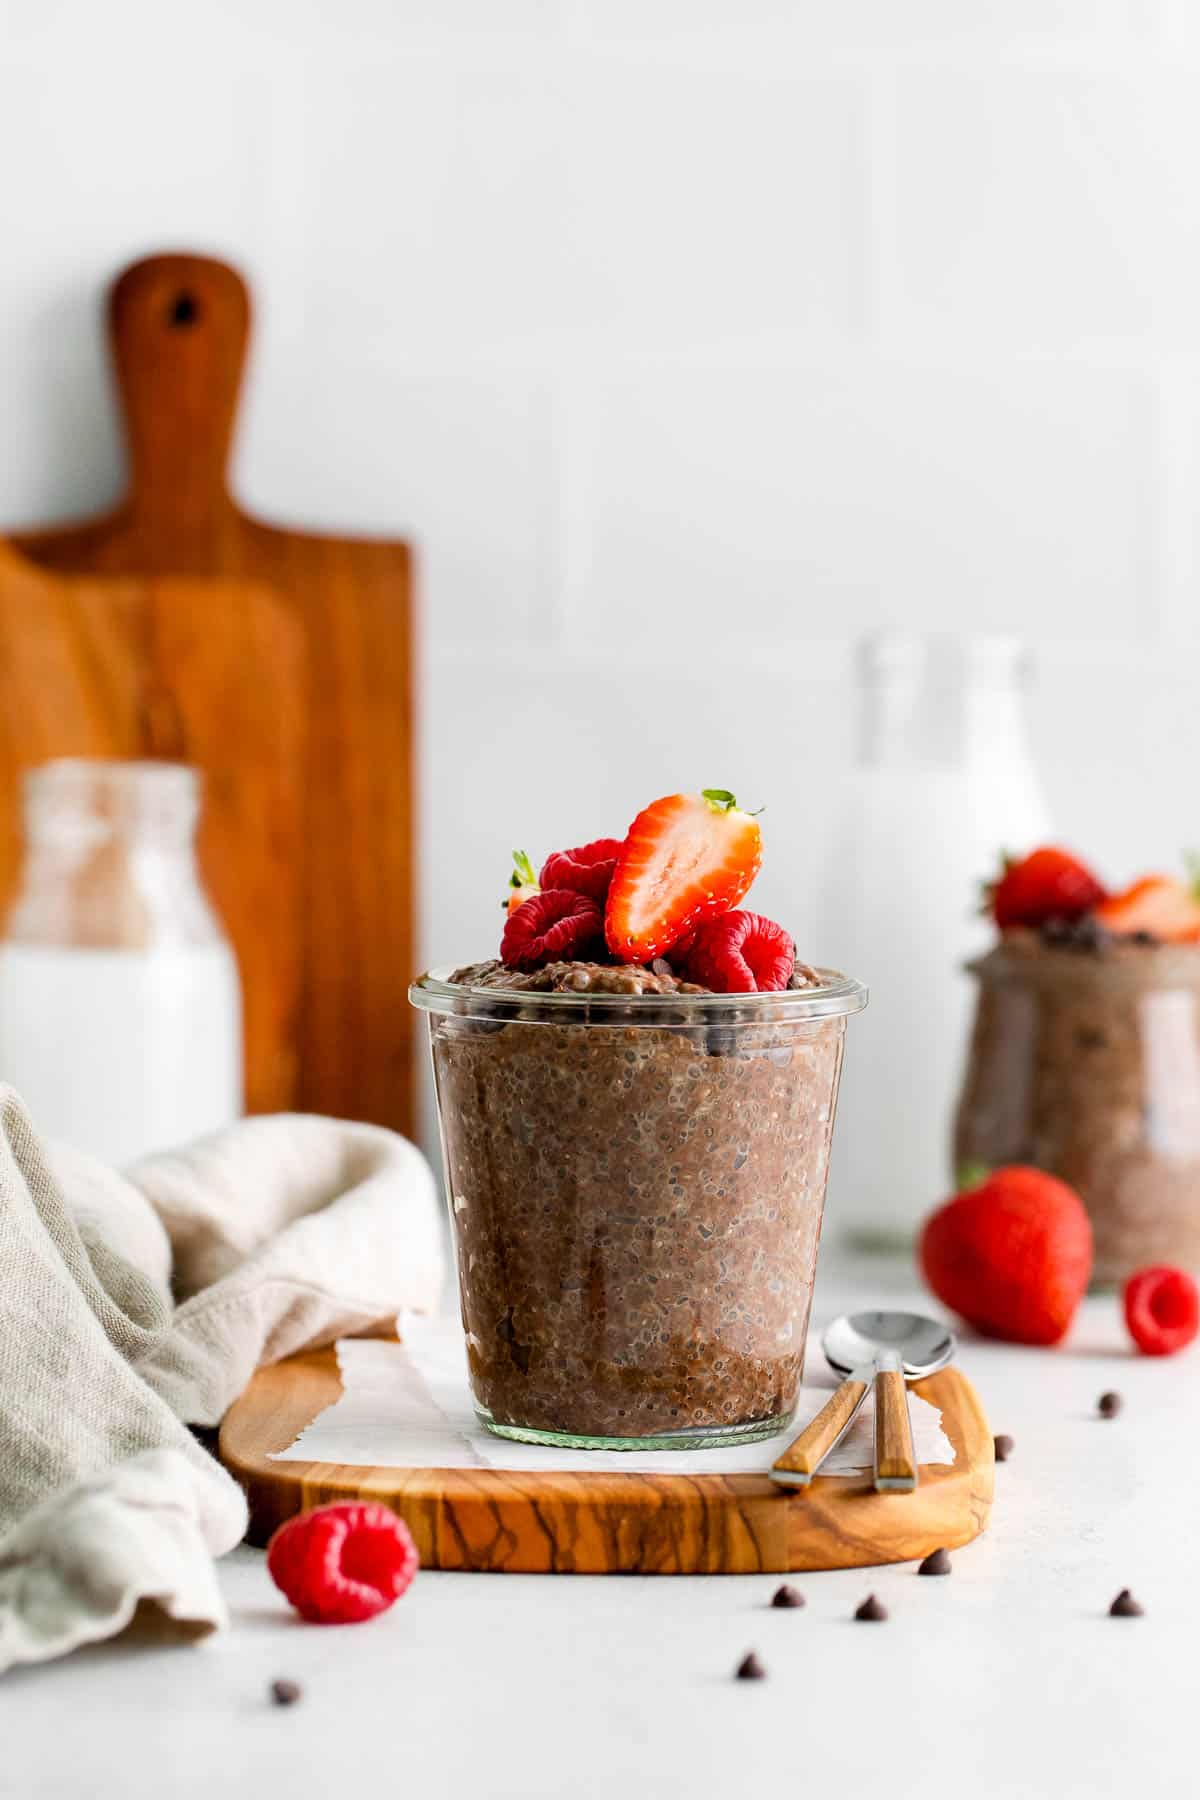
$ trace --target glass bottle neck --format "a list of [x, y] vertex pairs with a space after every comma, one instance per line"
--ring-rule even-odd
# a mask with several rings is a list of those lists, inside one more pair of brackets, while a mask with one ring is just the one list
[[27, 848], [19, 893], [7, 919], [6, 936], [10, 941], [63, 947], [141, 949], [219, 941], [221, 929], [204, 895], [195, 855], [194, 834], [198, 810], [198, 781], [195, 771], [182, 766], [77, 760], [51, 764], [30, 774], [25, 786]]
[[985, 760], [1021, 757], [1026, 753], [1023, 700], [1025, 663], [1020, 647], [1005, 640], [964, 641], [911, 638], [888, 638], [869, 642], [862, 651], [858, 749], [859, 765], [869, 768], [955, 769]]

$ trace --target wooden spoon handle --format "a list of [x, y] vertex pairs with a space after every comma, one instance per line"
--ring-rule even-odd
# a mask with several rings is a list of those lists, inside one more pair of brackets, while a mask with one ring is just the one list
[[786, 1486], [806, 1486], [828, 1453], [859, 1410], [868, 1390], [868, 1383], [855, 1377], [847, 1377], [817, 1415], [775, 1462], [770, 1472], [772, 1478]]
[[912, 1492], [917, 1486], [917, 1471], [909, 1416], [907, 1391], [903, 1374], [900, 1370], [881, 1369], [876, 1373], [874, 1386], [875, 1424], [874, 1451], [874, 1486], [879, 1492]]

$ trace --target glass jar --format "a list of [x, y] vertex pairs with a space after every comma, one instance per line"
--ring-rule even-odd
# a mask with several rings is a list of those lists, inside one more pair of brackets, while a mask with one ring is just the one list
[[1090, 949], [1047, 945], [1032, 934], [1016, 934], [970, 967], [980, 987], [972, 1039], [957, 1115], [955, 1149], [959, 1166], [1027, 1163], [1047, 1170], [1077, 1188], [1091, 1217], [1095, 1240], [1094, 1276], [1103, 1283], [1120, 1282], [1138, 1267], [1160, 1262], [1200, 1268], [1200, 947], [1113, 943]]
[[197, 770], [171, 763], [63, 759], [28, 772], [23, 789], [26, 850], [18, 892], [0, 940], [0, 1078], [20, 1091], [42, 1133], [117, 1165], [186, 1141], [233, 1121], [242, 1111], [241, 990], [234, 955], [201, 884], [194, 851], [200, 787]]
[[460, 985], [438, 971], [416, 981], [409, 996], [427, 1014], [472, 1390], [482, 1423], [500, 1436], [577, 1448], [689, 1448], [766, 1438], [782, 1428], [794, 1412], [802, 1372], [846, 1019], [867, 1003], [860, 984], [825, 971], [821, 988], [756, 995], [643, 995], [548, 993]]

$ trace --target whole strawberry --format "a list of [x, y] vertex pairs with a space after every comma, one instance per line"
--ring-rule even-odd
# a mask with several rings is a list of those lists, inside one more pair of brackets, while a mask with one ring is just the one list
[[988, 906], [1000, 930], [1015, 926], [1037, 927], [1052, 919], [1072, 920], [1083, 916], [1105, 899], [1105, 890], [1089, 868], [1071, 853], [1056, 847], [1044, 846], [1019, 859], [1006, 858], [999, 877], [987, 890]]
[[958, 1195], [929, 1216], [920, 1237], [919, 1262], [926, 1281], [940, 1300], [985, 1335], [1021, 1343], [1051, 1345], [1064, 1338], [1089, 1282], [1093, 1251], [1091, 1224], [1079, 1196], [1067, 1184], [1035, 1168], [1016, 1166], [996, 1170], [980, 1185]]

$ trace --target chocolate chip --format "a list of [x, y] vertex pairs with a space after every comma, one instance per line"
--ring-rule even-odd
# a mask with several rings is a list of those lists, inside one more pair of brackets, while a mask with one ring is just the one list
[[878, 1622], [886, 1621], [888, 1617], [887, 1610], [874, 1594], [870, 1594], [859, 1606], [856, 1610], [854, 1616], [857, 1621]]
[[1009, 1434], [999, 1434], [994, 1437], [994, 1454], [996, 1462], [1004, 1462], [1009, 1459], [1014, 1448], [1014, 1440]]
[[1042, 941], [1049, 947], [1086, 952], [1096, 952], [1106, 947], [1111, 935], [1093, 915], [1085, 915], [1077, 919], [1053, 918], [1043, 923], [1039, 930]]
[[804, 1596], [794, 1587], [789, 1584], [783, 1584], [777, 1589], [772, 1597], [771, 1604], [772, 1608], [801, 1608], [806, 1604]]
[[276, 1706], [289, 1707], [300, 1701], [303, 1691], [299, 1684], [289, 1679], [276, 1679], [271, 1683], [270, 1690], [271, 1699]]
[[943, 1547], [934, 1550], [919, 1564], [918, 1573], [922, 1575], [935, 1576], [948, 1575], [952, 1569], [951, 1559], [947, 1550]]
[[1110, 1617], [1139, 1617], [1144, 1615], [1144, 1608], [1133, 1596], [1129, 1589], [1122, 1589], [1111, 1603], [1109, 1610]]
[[739, 1664], [736, 1671], [736, 1678], [740, 1680], [758, 1680], [766, 1678], [766, 1669], [755, 1652], [750, 1651]]
[[1116, 1391], [1107, 1391], [1100, 1396], [1098, 1403], [1098, 1412], [1102, 1418], [1109, 1419], [1116, 1417], [1121, 1410], [1123, 1403], [1122, 1396]]

